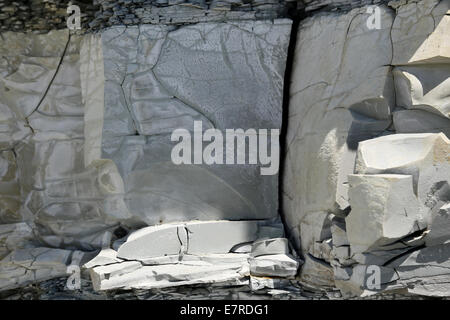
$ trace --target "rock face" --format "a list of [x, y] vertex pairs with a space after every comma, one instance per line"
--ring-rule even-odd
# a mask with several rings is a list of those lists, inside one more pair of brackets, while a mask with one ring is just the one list
[[[242, 21], [223, 23], [204, 23], [179, 28], [166, 25], [141, 25], [133, 27], [114, 27], [95, 34], [81, 36], [62, 30], [42, 34], [2, 33], [0, 73], [0, 105], [4, 113], [0, 138], [0, 231], [2, 271], [1, 291], [56, 277], [67, 276], [71, 257], [78, 249], [90, 253], [113, 246], [118, 252], [96, 258], [86, 268], [105, 267], [119, 263], [118, 270], [139, 282], [109, 282], [101, 274], [111, 274], [100, 269], [92, 274], [95, 287], [100, 290], [120, 287], [135, 288], [150, 274], [158, 275], [143, 286], [152, 287], [169, 287], [171, 277], [179, 280], [180, 284], [244, 281], [249, 284], [250, 266], [247, 258], [256, 239], [284, 238], [283, 229], [278, 222], [278, 175], [260, 175], [260, 164], [219, 165], [175, 165], [171, 158], [172, 147], [171, 134], [176, 128], [198, 134], [194, 121], [203, 125], [202, 133], [209, 128], [224, 131], [230, 128], [259, 130], [280, 129], [284, 75], [291, 23], [287, 18], [270, 21]], [[276, 257], [257, 274], [272, 270], [271, 276], [283, 274], [295, 275], [299, 262], [286, 256], [289, 250], [265, 253]], [[25, 250], [30, 256], [31, 272], [21, 269], [20, 257]], [[122, 263], [124, 259], [139, 260], [139, 271], [133, 269], [136, 264]], [[186, 265], [178, 269], [176, 265], [184, 254]], [[124, 240], [119, 237], [136, 229], [141, 229]], [[44, 265], [33, 262], [33, 258], [52, 261]], [[267, 147], [279, 142], [276, 134]], [[275, 168], [277, 172], [279, 161], [276, 157]], [[56, 253], [61, 259], [52, 259]]]
[[[313, 290], [340, 290], [345, 297], [370, 295], [394, 291], [416, 295], [449, 296], [450, 237], [450, 0], [407, 0], [389, 1], [355, 0], [244, 0], [155, 0], [104, 0], [71, 2], [82, 9], [81, 31], [66, 30], [66, 2], [57, 0], [0, 2], [0, 292], [59, 277], [90, 278], [95, 291], [154, 289], [183, 286], [246, 287], [252, 291], [283, 288], [292, 281]], [[242, 155], [233, 143], [257, 142], [259, 162], [249, 146]], [[228, 146], [228, 129], [240, 130]], [[284, 154], [276, 153], [280, 130]], [[296, 19], [295, 37], [291, 37], [292, 18]]]
[[[346, 13], [331, 13], [313, 16], [300, 23], [296, 46], [292, 79], [283, 188], [283, 206], [289, 233], [306, 259], [299, 276], [305, 284], [319, 287], [336, 286], [346, 295], [366, 295], [397, 289], [417, 294], [442, 296], [448, 293], [444, 258], [449, 231], [444, 231], [447, 222], [450, 173], [449, 145], [448, 84], [449, 50], [448, 44], [450, 1], [423, 2], [407, 1], [391, 1], [388, 6], [372, 7], [371, 12], [378, 11], [380, 19], [379, 28], [370, 28], [370, 12], [364, 8], [352, 10]], [[320, 36], [322, 41], [312, 41]]]

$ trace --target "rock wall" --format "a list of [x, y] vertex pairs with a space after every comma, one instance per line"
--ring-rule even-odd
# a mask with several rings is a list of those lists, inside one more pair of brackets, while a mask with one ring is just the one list
[[[449, 275], [444, 266], [448, 249], [444, 218], [448, 208], [449, 156], [450, 142], [447, 135], [450, 124], [448, 108], [450, 50], [448, 46], [450, 1], [409, 2], [399, 1], [377, 7], [380, 13], [380, 28], [369, 29], [367, 22], [369, 15], [365, 8], [355, 9], [347, 13], [326, 13], [307, 18], [299, 26], [290, 91], [290, 102], [283, 188], [283, 212], [292, 236], [306, 260], [301, 273], [302, 282], [312, 286], [338, 286], [344, 294], [366, 295], [395, 288], [418, 294], [431, 295], [448, 295], [447, 279]], [[370, 286], [371, 269], [380, 275], [380, 286]]]
[[[147, 289], [196, 285], [246, 288], [249, 292], [282, 288], [295, 295], [304, 295], [303, 288], [333, 292], [337, 288], [346, 297], [395, 292], [428, 296], [450, 296], [449, 280], [450, 128], [450, 0], [348, 1], [265, 1], [171, 1], [112, 0], [75, 2], [83, 11], [81, 33], [65, 29], [67, 1], [0, 1], [0, 292], [63, 276], [80, 266], [83, 278], [94, 290]], [[262, 164], [216, 165], [175, 165], [170, 157], [176, 142], [169, 138], [176, 128], [193, 135], [213, 129], [231, 129], [285, 129], [279, 175], [261, 175]], [[268, 147], [279, 141], [275, 135]]]

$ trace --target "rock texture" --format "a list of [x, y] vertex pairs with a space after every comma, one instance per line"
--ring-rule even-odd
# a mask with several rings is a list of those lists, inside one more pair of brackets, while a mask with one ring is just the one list
[[[290, 235], [306, 258], [300, 274], [303, 283], [317, 287], [336, 286], [347, 296], [364, 296], [396, 289], [419, 295], [444, 296], [449, 294], [445, 255], [448, 231], [444, 231], [447, 222], [450, 173], [448, 101], [449, 53], [448, 44], [450, 1], [392, 1], [387, 5], [376, 6], [380, 14], [380, 28], [368, 28], [369, 13], [363, 8], [344, 13], [329, 13], [308, 18], [300, 23], [296, 47], [291, 88], [283, 193], [283, 207]], [[314, 41], [319, 35], [322, 41]]]

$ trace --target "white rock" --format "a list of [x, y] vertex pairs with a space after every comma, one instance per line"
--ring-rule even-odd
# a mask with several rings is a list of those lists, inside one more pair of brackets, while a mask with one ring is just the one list
[[396, 67], [393, 72], [395, 80], [396, 96], [397, 105], [403, 107], [410, 109], [420, 109], [431, 112], [444, 117], [450, 118], [450, 64], [446, 65], [437, 65]]
[[290, 277], [296, 276], [299, 266], [299, 262], [287, 254], [276, 254], [274, 255], [266, 255], [253, 258], [249, 259], [250, 267], [250, 271], [251, 275], [258, 276]]
[[[126, 270], [121, 267], [124, 263], [91, 269], [91, 277], [93, 284], [95, 290], [126, 289], [149, 289], [175, 286], [199, 284], [204, 283], [223, 283], [230, 284], [234, 282], [240, 285], [245, 284], [244, 279], [248, 283], [249, 270], [248, 265], [234, 264], [211, 265], [203, 262], [193, 263], [188, 264], [184, 264], [153, 266], [145, 266], [129, 265], [130, 270]], [[114, 276], [109, 272], [115, 272]]]
[[357, 161], [355, 168], [355, 173], [366, 174], [372, 174], [385, 173], [413, 175], [414, 190], [422, 204], [425, 204], [428, 196], [434, 185], [442, 181], [450, 181], [450, 140], [443, 134], [427, 134], [400, 134], [390, 135], [365, 141], [359, 144]]
[[352, 252], [362, 252], [376, 249], [384, 245], [390, 244], [396, 240], [416, 231], [418, 221], [422, 219], [421, 206], [413, 191], [413, 183], [412, 176], [408, 175], [380, 174], [372, 175], [349, 175], [350, 188], [349, 192], [351, 207], [351, 211], [346, 219], [346, 229], [349, 242], [351, 246]]
[[253, 257], [268, 255], [281, 254], [289, 254], [288, 240], [285, 238], [275, 238], [273, 239], [259, 240], [254, 242], [252, 246], [251, 255]]
[[390, 31], [393, 20], [393, 11], [383, 6], [379, 6], [382, 24], [380, 30], [368, 30], [367, 25], [368, 16], [365, 8], [355, 9], [344, 14], [328, 13], [307, 18], [301, 22], [297, 39], [290, 92], [289, 120], [286, 141], [287, 147], [283, 181], [283, 209], [288, 229], [300, 228], [302, 252], [307, 252], [314, 242], [323, 242], [321, 221], [329, 213], [337, 214], [348, 207], [348, 186], [347, 175], [353, 173], [358, 142], [378, 136], [390, 126], [390, 113], [395, 104], [394, 99], [393, 80], [388, 67], [391, 61], [392, 49], [390, 38]]
[[118, 257], [125, 259], [140, 259], [156, 257], [167, 255], [192, 254], [228, 253], [236, 244], [248, 242], [256, 240], [258, 236], [258, 221], [194, 221], [185, 223], [160, 225], [147, 227], [139, 230], [131, 234], [123, 245], [118, 248]]
[[448, 63], [450, 59], [450, 45], [448, 39], [448, 31], [450, 24], [450, 17], [448, 14], [450, 7], [450, 1], [446, 0], [441, 1], [435, 0], [416, 2], [411, 1], [396, 8], [396, 15], [392, 29], [392, 40], [394, 52], [392, 63], [394, 65], [442, 63]]

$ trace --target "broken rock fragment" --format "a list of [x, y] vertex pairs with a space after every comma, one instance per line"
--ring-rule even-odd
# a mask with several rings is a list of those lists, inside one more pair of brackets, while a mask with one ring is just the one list
[[287, 254], [275, 254], [273, 255], [267, 255], [255, 257], [250, 259], [250, 273], [255, 276], [261, 276], [284, 277], [294, 277], [297, 273], [299, 265], [299, 262]]
[[418, 221], [422, 219], [419, 202], [413, 191], [412, 176], [408, 175], [380, 174], [372, 175], [349, 175], [350, 188], [349, 193], [351, 208], [351, 212], [346, 218], [346, 227], [348, 239], [353, 252], [360, 252], [369, 251], [388, 244], [417, 230], [416, 228]]
[[414, 188], [414, 192], [418, 197], [421, 203], [425, 204], [429, 193], [437, 183], [450, 180], [450, 140], [442, 133], [421, 133], [417, 134], [395, 134], [364, 141], [359, 144], [355, 169], [355, 173], [362, 174], [376, 174], [383, 173], [412, 175]]

